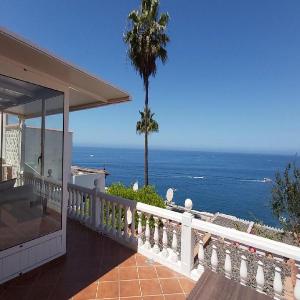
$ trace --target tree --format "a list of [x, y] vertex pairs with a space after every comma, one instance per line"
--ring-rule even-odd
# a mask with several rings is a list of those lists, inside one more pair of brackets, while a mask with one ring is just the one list
[[297, 240], [300, 241], [300, 169], [294, 164], [289, 163], [286, 168], [282, 175], [278, 172], [276, 175], [275, 183], [272, 190], [272, 199], [271, 204], [274, 216], [277, 218], [285, 230], [293, 232]]
[[[164, 65], [167, 60], [167, 53], [166, 46], [169, 41], [169, 37], [166, 33], [169, 17], [168, 13], [163, 13], [159, 15], [159, 0], [142, 0], [140, 8], [129, 13], [128, 17], [130, 29], [124, 34], [124, 41], [128, 47], [127, 53], [132, 65], [142, 78], [145, 92], [144, 112], [150, 111], [149, 106], [149, 76], [155, 76], [157, 71], [157, 60], [160, 60]], [[144, 172], [144, 184], [148, 186], [148, 125], [147, 127], [148, 120], [146, 117], [144, 120], [146, 130], [142, 133], [145, 135]]]
[[148, 108], [149, 109], [144, 108], [146, 109], [143, 112], [139, 111], [141, 118], [137, 123], [136, 126], [136, 132], [139, 134], [144, 134], [147, 132], [148, 134], [159, 131], [159, 126], [157, 122], [153, 118], [155, 114], [153, 113], [150, 112], [152, 111]]

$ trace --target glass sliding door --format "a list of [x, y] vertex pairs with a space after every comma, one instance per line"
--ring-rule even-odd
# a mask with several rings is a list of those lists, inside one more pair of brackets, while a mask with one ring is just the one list
[[62, 199], [63, 147], [63, 116], [64, 96], [62, 92], [57, 91], [8, 77], [0, 75], [0, 116], [1, 120], [0, 135], [1, 150], [0, 166], [1, 170], [0, 181], [0, 251], [23, 243], [61, 229]]

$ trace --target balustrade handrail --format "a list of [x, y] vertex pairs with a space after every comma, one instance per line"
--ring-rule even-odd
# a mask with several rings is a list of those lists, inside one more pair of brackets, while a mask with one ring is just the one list
[[299, 247], [294, 246], [255, 235], [244, 232], [239, 231], [235, 229], [225, 227], [215, 224], [197, 219], [194, 218], [192, 221], [192, 228], [200, 231], [207, 232], [220, 237], [248, 246], [250, 246], [263, 251], [278, 255], [279, 256], [293, 259], [300, 262], [300, 251]]
[[[164, 219], [171, 220], [176, 222], [181, 223], [182, 219], [182, 214], [162, 208], [150, 205], [132, 200], [109, 194], [98, 191], [97, 191], [95, 195], [95, 196], [108, 201], [118, 203], [122, 205], [127, 207], [134, 208], [137, 210], [147, 214], [152, 215], [158, 216]], [[79, 191], [83, 193], [92, 194], [96, 191], [95, 190], [69, 183], [67, 188], [73, 189]]]

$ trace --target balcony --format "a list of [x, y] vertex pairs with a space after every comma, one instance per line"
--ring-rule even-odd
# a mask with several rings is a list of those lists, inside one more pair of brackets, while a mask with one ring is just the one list
[[78, 222], [69, 219], [67, 227], [67, 251], [66, 255], [0, 286], [0, 299], [71, 299], [136, 299], [185, 299], [194, 285], [193, 281], [178, 273], [173, 271], [118, 243], [107, 237], [89, 229]]
[[[155, 299], [183, 299], [189, 296], [189, 299], [271, 299], [300, 299], [300, 274], [297, 275], [300, 261], [300, 248], [196, 219], [191, 213], [192, 201], [186, 201], [186, 212], [179, 213], [114, 196], [100, 192], [96, 183], [94, 190], [72, 184], [68, 184], [68, 212], [67, 249], [66, 256], [3, 285], [1, 297], [8, 300], [10, 295], [28, 295], [29, 299], [65, 299], [72, 298], [76, 299], [127, 298], [134, 297], [146, 299], [151, 296]], [[39, 178], [24, 174], [22, 180], [29, 182], [39, 191], [47, 194], [49, 207], [54, 207], [61, 191], [57, 182], [44, 178], [42, 182]], [[249, 250], [255, 248], [255, 254]]]

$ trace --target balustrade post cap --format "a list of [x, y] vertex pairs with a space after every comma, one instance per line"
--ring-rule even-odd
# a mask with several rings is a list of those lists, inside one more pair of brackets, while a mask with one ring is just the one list
[[275, 269], [276, 272], [281, 273], [281, 271], [282, 271], [280, 267], [276, 266]]
[[190, 212], [192, 208], [193, 204], [191, 199], [186, 199], [185, 202], [185, 207], [186, 211]]
[[[243, 260], [247, 260], [246, 256], [244, 255], [242, 255], [241, 258]], [[259, 262], [258, 261], [258, 263], [259, 263]]]
[[215, 249], [217, 249], [217, 246], [213, 244], [212, 248]]
[[259, 264], [257, 265], [264, 266], [263, 262], [259, 260], [258, 263]]
[[225, 254], [230, 254], [231, 253], [227, 248], [225, 252], [227, 253]]
[[203, 245], [204, 244], [203, 240], [200, 239], [199, 242], [199, 244]]

